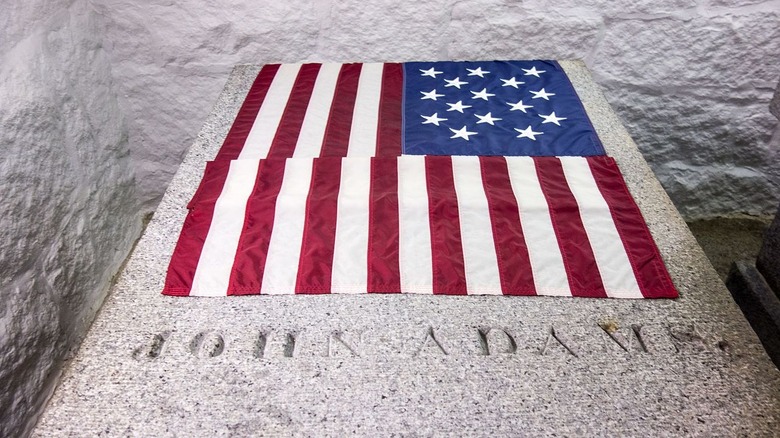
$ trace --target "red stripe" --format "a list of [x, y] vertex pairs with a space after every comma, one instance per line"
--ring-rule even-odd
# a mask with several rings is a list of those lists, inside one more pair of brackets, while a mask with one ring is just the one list
[[402, 65], [398, 63], [389, 63], [384, 65], [378, 117], [377, 149], [376, 156], [401, 156], [401, 151], [402, 99], [403, 85], [403, 74]]
[[226, 160], [220, 160], [207, 162], [204, 174], [195, 193], [186, 208], [191, 209], [195, 208], [200, 204], [216, 202], [224, 186], [231, 162]]
[[262, 68], [249, 91], [221, 148], [217, 155], [216, 159], [232, 160], [238, 158], [239, 155], [251, 130], [259, 110], [263, 103], [269, 88], [280, 66], [279, 64], [270, 64], [262, 67]]
[[368, 275], [367, 280], [368, 292], [400, 292], [399, 238], [398, 173], [398, 164], [396, 158], [375, 158], [371, 159], [371, 179], [369, 205], [368, 265]]
[[511, 183], [505, 157], [480, 157], [483, 184], [488, 202], [489, 211], [493, 232], [502, 290], [505, 295], [536, 295], [533, 276], [527, 247], [524, 237], [519, 210]]
[[426, 179], [429, 201], [429, 219], [431, 231], [432, 258], [433, 272], [433, 294], [442, 294], [465, 295], [467, 291], [457, 198], [454, 186], [454, 181], [451, 157], [447, 156], [425, 156]]
[[214, 180], [206, 186], [201, 186], [188, 207], [190, 209], [183, 225], [169, 265], [162, 294], [177, 296], [189, 296], [194, 276], [203, 247], [210, 228], [217, 198], [223, 189], [229, 169], [229, 161], [208, 162], [206, 174]]
[[300, 69], [275, 136], [268, 153], [268, 158], [288, 158], [292, 157], [300, 132], [300, 130], [321, 64], [304, 64]]
[[629, 192], [617, 165], [611, 157], [588, 157], [588, 161], [592, 173], [602, 195], [609, 206], [615, 225], [623, 243], [641, 291], [645, 298], [676, 298], [678, 293], [674, 286], [660, 254], [642, 216], [641, 212]]
[[552, 157], [533, 157], [540, 183], [549, 207], [552, 221], [567, 273], [572, 295], [588, 297], [607, 297], [590, 243], [583, 225], [576, 200], [569, 188], [559, 159]]
[[228, 287], [228, 295], [260, 294], [262, 281], [274, 221], [276, 201], [281, 188], [284, 175], [286, 160], [280, 159], [260, 160], [255, 186], [250, 196], [247, 204], [244, 225], [237, 249]]
[[300, 294], [313, 293], [330, 293], [337, 213], [337, 204], [341, 172], [341, 158], [315, 158], [314, 163], [310, 189], [308, 194], [298, 273], [295, 292]]
[[345, 157], [347, 153], [354, 107], [362, 64], [344, 64], [341, 68], [338, 79], [325, 133], [320, 156], [325, 157]]
[[187, 216], [171, 259], [162, 293], [166, 295], [181, 296], [189, 296], [195, 272], [211, 222], [213, 216], [214, 204], [210, 204], [198, 209], [190, 210]]

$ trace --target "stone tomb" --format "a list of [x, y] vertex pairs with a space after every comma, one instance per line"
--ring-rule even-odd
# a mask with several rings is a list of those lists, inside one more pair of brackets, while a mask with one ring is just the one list
[[780, 375], [627, 133], [580, 62], [562, 62], [610, 155], [616, 158], [656, 240], [681, 296], [676, 300], [633, 300], [532, 297], [367, 295], [180, 298], [160, 296], [167, 264], [206, 160], [214, 157], [259, 67], [241, 66], [235, 68], [213, 111], [175, 177], [146, 232], [37, 426], [35, 436], [108, 436], [381, 435], [607, 435], [775, 435], [780, 428]]
[[755, 263], [751, 261], [736, 261], [732, 265], [726, 284], [732, 295], [761, 341], [766, 351], [775, 364], [780, 368], [780, 208], [772, 223], [764, 235], [764, 241]]

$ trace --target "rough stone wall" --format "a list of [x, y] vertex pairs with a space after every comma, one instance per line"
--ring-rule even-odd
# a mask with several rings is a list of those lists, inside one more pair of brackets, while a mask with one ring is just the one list
[[0, 201], [0, 437], [24, 436], [36, 421], [36, 415], [57, 380], [61, 366], [85, 332], [107, 292], [111, 277], [118, 269], [141, 229], [130, 166], [127, 128], [120, 114], [110, 63], [101, 45], [95, 11], [85, 0], [23, 0], [3, 3], [0, 18]]
[[584, 58], [680, 210], [690, 218], [737, 213], [772, 213], [777, 201], [778, 158], [772, 153], [768, 140], [778, 124], [766, 109], [780, 74], [780, 0], [635, 0], [627, 3], [604, 0], [441, 0], [400, 2], [388, 0], [292, 0], [288, 1], [198, 0], [136, 2], [128, 0], [94, 0], [99, 10], [108, 18], [105, 33], [130, 118], [132, 154], [139, 178], [139, 191], [148, 209], [154, 207], [217, 95], [231, 67], [237, 63], [324, 61], [398, 61], [447, 59]]

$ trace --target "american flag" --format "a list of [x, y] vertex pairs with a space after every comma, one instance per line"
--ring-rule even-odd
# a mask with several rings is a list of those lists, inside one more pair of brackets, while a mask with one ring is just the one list
[[219, 154], [217, 159], [247, 159], [334, 156], [397, 156], [403, 154], [434, 155], [580, 156], [604, 155], [603, 148], [566, 74], [556, 61], [493, 61], [489, 62], [446, 62], [389, 64], [289, 64], [264, 66], [252, 87]]
[[[216, 159], [208, 164], [202, 181], [188, 206], [189, 212], [170, 263], [163, 293], [170, 295], [216, 296], [258, 294], [390, 293], [532, 295], [637, 298], [674, 297], [678, 296], [656, 247], [613, 159], [605, 156], [573, 88], [556, 62], [544, 61], [523, 62], [269, 65], [261, 69]], [[526, 96], [546, 92], [544, 104]], [[493, 85], [488, 85], [488, 74], [495, 74]], [[446, 111], [452, 104], [464, 111]], [[542, 156], [551, 154], [592, 156]]]
[[[677, 296], [654, 244], [613, 160], [607, 157], [545, 157], [405, 156], [401, 157], [238, 160], [210, 162], [201, 186], [190, 205], [191, 211], [174, 254], [165, 288], [166, 294], [211, 296], [253, 294], [389, 293], [543, 295], [632, 298]], [[254, 184], [245, 184], [245, 175], [251, 175]]]

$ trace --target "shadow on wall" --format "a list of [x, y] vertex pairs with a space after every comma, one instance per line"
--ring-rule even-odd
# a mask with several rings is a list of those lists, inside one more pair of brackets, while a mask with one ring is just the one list
[[140, 220], [129, 163], [128, 132], [117, 102], [115, 81], [99, 35], [98, 18], [87, 1], [41, 1], [4, 3], [0, 21], [0, 144], [0, 184], [2, 188], [0, 224], [0, 344], [0, 436], [25, 436], [34, 424], [40, 409], [55, 385], [65, 357], [77, 347], [107, 293], [109, 283], [140, 232]]

